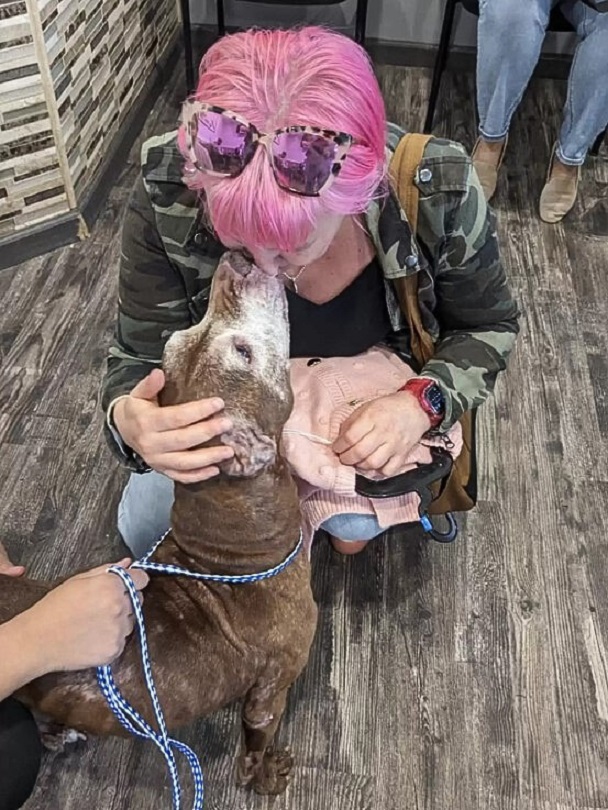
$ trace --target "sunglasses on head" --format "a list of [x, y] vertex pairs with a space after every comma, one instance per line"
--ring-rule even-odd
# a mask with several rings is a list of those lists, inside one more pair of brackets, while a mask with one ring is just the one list
[[199, 170], [213, 176], [224, 177], [236, 177], [241, 174], [254, 155], [259, 144], [264, 145], [278, 186], [287, 191], [306, 196], [317, 196], [328, 187], [341, 170], [345, 158], [356, 139], [348, 134], [311, 126], [289, 126], [267, 134], [259, 132], [256, 127], [236, 114], [222, 108], [199, 102], [186, 102], [183, 107], [182, 117], [191, 164]]

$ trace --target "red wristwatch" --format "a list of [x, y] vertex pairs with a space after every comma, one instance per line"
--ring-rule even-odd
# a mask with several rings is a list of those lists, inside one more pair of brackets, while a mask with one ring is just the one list
[[415, 396], [421, 406], [431, 421], [431, 427], [437, 427], [443, 420], [445, 413], [445, 398], [439, 386], [432, 380], [421, 377], [411, 377], [399, 390], [408, 392]]

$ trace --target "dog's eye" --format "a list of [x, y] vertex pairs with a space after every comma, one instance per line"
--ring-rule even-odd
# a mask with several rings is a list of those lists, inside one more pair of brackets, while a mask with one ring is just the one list
[[243, 342], [239, 341], [234, 343], [234, 347], [236, 352], [242, 359], [242, 360], [248, 364], [251, 364], [252, 360], [252, 352], [250, 346]]

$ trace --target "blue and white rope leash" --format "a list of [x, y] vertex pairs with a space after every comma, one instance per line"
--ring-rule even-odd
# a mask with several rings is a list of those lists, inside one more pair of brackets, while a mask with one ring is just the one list
[[[194, 801], [191, 810], [202, 810], [204, 799], [204, 780], [201, 766], [197, 756], [189, 746], [169, 736], [153, 678], [143, 614], [137, 590], [130, 575], [124, 569], [114, 566], [108, 570], [121, 578], [132, 602], [140, 640], [143, 670], [159, 731], [154, 730], [123, 696], [114, 682], [111, 666], [97, 667], [97, 678], [100, 689], [110, 708], [124, 727], [132, 734], [149, 739], [159, 748], [166, 760], [172, 782], [173, 810], [181, 810], [181, 789], [174, 749], [184, 754], [190, 766], [194, 784]], [[293, 563], [302, 549], [303, 540], [301, 532], [295, 548], [282, 563], [263, 572], [246, 575], [219, 575], [192, 572], [179, 566], [148, 562], [167, 535], [165, 534], [144, 557], [133, 563], [132, 567], [154, 572], [183, 576], [198, 580], [229, 584], [243, 584], [259, 582], [277, 576]]]

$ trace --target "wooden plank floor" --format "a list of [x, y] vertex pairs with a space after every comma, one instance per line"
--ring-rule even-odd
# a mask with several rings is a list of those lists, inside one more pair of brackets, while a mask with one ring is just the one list
[[[417, 534], [390, 536], [354, 559], [341, 559], [320, 543], [314, 553], [314, 589], [321, 608], [319, 630], [309, 667], [293, 692], [280, 737], [296, 751], [298, 766], [289, 792], [271, 805], [279, 810], [608, 810], [608, 573], [606, 563], [608, 519], [608, 162], [592, 159], [583, 173], [579, 203], [565, 224], [550, 227], [537, 220], [537, 203], [563, 99], [563, 85], [534, 83], [516, 119], [496, 201], [504, 257], [523, 310], [522, 333], [508, 373], [481, 418], [481, 499], [453, 548], [429, 544]], [[0, 526], [11, 553], [35, 575], [50, 576], [120, 556], [113, 517], [124, 477], [102, 443], [97, 394], [115, 308], [120, 219], [136, 170], [135, 149], [90, 240], [0, 274]], [[149, 744], [113, 740], [83, 744], [70, 754], [47, 758], [28, 810], [147, 810], [171, 807], [163, 763]], [[182, 737], [202, 755], [207, 778], [209, 810], [266, 810], [272, 803], [236, 790], [231, 776], [239, 729], [236, 710], [229, 709], [184, 731]], [[429, 82], [427, 71], [384, 67], [379, 70], [391, 118], [413, 129], [420, 128]], [[471, 77], [447, 77], [436, 129], [471, 145], [475, 135]], [[173, 127], [182, 87], [178, 76], [145, 126], [146, 135]]]

